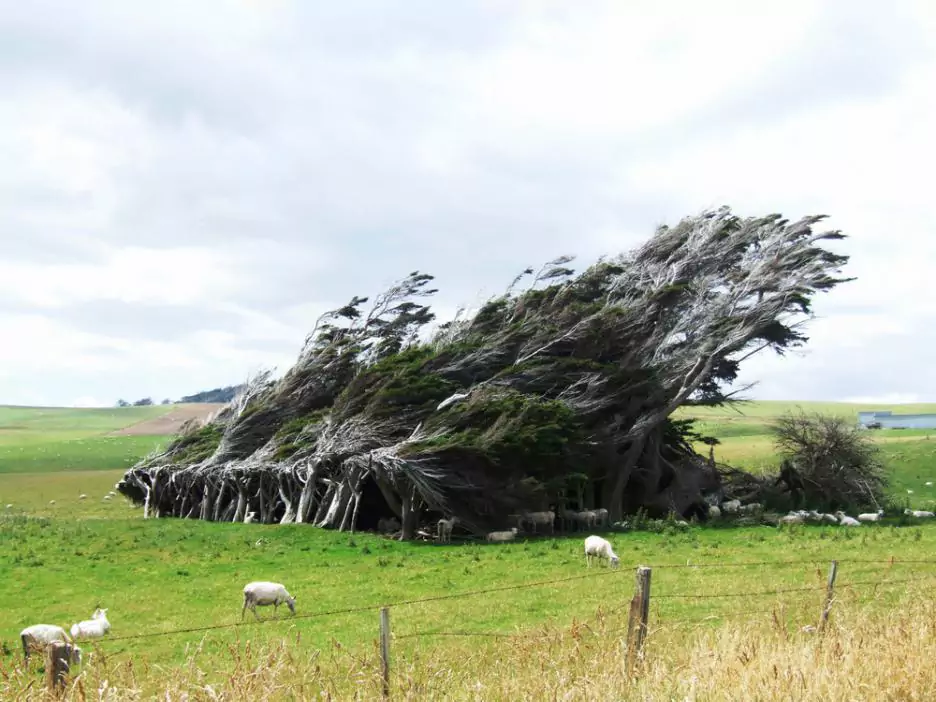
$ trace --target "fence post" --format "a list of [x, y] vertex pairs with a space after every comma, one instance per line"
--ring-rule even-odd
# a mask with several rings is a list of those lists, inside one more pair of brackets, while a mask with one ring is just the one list
[[831, 560], [828, 578], [825, 602], [821, 614], [818, 629], [818, 633], [822, 633], [826, 625], [830, 612], [834, 596], [834, 585], [837, 573], [837, 560]]
[[628, 625], [626, 651], [627, 649], [627, 664], [628, 675], [632, 671], [634, 663], [641, 654], [643, 645], [647, 634], [650, 598], [651, 567], [641, 566], [637, 568], [635, 593], [631, 602]]
[[390, 628], [389, 607], [382, 607], [380, 611], [380, 648], [382, 664], [382, 679], [383, 697], [388, 700], [390, 696]]
[[59, 692], [64, 689], [67, 675], [70, 670], [70, 665], [75, 653], [74, 648], [71, 644], [64, 642], [51, 642], [46, 649], [46, 683], [49, 690], [55, 692]]

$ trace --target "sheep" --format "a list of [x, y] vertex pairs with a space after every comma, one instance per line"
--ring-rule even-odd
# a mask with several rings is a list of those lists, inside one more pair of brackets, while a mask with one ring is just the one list
[[861, 522], [876, 522], [883, 518], [884, 514], [884, 510], [880, 510], [875, 513], [863, 513], [858, 515], [857, 519]]
[[86, 620], [73, 624], [70, 630], [71, 635], [73, 639], [90, 638], [97, 638], [102, 637], [111, 630], [111, 626], [106, 617], [107, 609], [97, 608], [93, 614], [91, 620]]
[[839, 522], [838, 518], [832, 514], [824, 513], [820, 515], [821, 517], [821, 521], [832, 524], [838, 524]]
[[763, 505], [759, 503], [748, 503], [750, 504], [741, 505], [739, 508], [739, 512], [743, 514], [753, 514], [763, 510]]
[[717, 519], [721, 517], [721, 510], [716, 505], [712, 505], [708, 507], [707, 515], [711, 519]]
[[247, 608], [251, 609], [255, 617], [259, 620], [256, 610], [256, 606], [267, 606], [273, 604], [275, 614], [279, 605], [285, 603], [292, 613], [295, 614], [295, 597], [288, 592], [283, 584], [264, 581], [256, 581], [246, 584], [243, 590], [244, 600], [242, 612], [242, 621]]
[[607, 559], [610, 567], [617, 567], [619, 564], [619, 558], [614, 552], [609, 541], [599, 536], [591, 535], [585, 539], [584, 546], [587, 567], [590, 567], [592, 558], [603, 559]]
[[488, 533], [485, 538], [489, 542], [505, 542], [514, 540], [518, 532], [518, 528], [514, 527], [507, 531], [497, 531]]
[[24, 653], [24, 658], [28, 661], [30, 654], [32, 650], [42, 650], [49, 644], [55, 642], [71, 643], [71, 639], [62, 627], [56, 625], [42, 624], [36, 624], [25, 628], [21, 631], [20, 636]]
[[609, 510], [604, 508], [600, 508], [594, 511], [596, 517], [596, 525], [607, 527], [609, 520]]
[[106, 495], [102, 497], [103, 501], [110, 501], [111, 499], [111, 495]]
[[936, 515], [931, 511], [915, 510], [905, 509], [905, 514], [917, 518], [932, 518]]
[[933, 482], [931, 481], [927, 481], [924, 486], [931, 487], [933, 486]]
[[739, 500], [731, 500], [722, 503], [721, 507], [722, 511], [728, 514], [733, 514], [738, 512], [741, 508], [741, 504]]
[[439, 542], [447, 543], [451, 543], [451, 535], [454, 525], [458, 522], [457, 517], [453, 517], [449, 519], [439, 519], [437, 526], [437, 534]]
[[9, 503], [5, 505], [5, 507], [7, 510], [11, 510], [12, 509], [14, 505], [11, 503]]
[[49, 505], [55, 505], [56, 503], [57, 502], [53, 499], [54, 500], [50, 500]]
[[843, 526], [861, 526], [861, 522], [851, 517], [846, 515], [842, 511], [838, 511], [834, 514], [839, 518], [839, 524]]
[[87, 498], [87, 494], [82, 494], [84, 493], [80, 494], [78, 499], [80, 500], [84, 500]]
[[805, 520], [801, 514], [794, 513], [790, 513], [780, 518], [779, 521], [780, 524], [803, 524]]
[[548, 526], [550, 533], [554, 532], [555, 511], [546, 511], [544, 512], [526, 512], [522, 515], [521, 525], [529, 523], [534, 533], [536, 532], [536, 526], [541, 525]]
[[573, 518], [578, 524], [587, 528], [593, 528], [596, 524], [598, 516], [596, 512], [591, 510], [585, 510], [583, 511], [575, 512]]
[[401, 529], [401, 525], [398, 519], [394, 517], [382, 518], [378, 520], [377, 528], [379, 533], [393, 533]]

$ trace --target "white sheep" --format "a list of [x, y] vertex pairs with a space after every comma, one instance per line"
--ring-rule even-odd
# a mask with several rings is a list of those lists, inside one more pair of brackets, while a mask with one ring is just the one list
[[79, 500], [85, 500], [87, 497], [87, 495], [85, 494], [80, 494], [79, 496]]
[[600, 508], [594, 511], [596, 518], [596, 525], [602, 526], [606, 527], [609, 523], [609, 511], [605, 508]]
[[242, 614], [243, 618], [247, 608], [251, 609], [254, 614], [255, 618], [259, 620], [256, 610], [256, 606], [264, 606], [273, 605], [276, 613], [280, 604], [286, 604], [290, 611], [295, 615], [295, 597], [288, 592], [283, 584], [265, 581], [255, 581], [246, 584], [243, 591], [244, 599]]
[[518, 530], [515, 526], [507, 531], [497, 531], [488, 533], [485, 538], [489, 542], [502, 542], [513, 541], [516, 537]]
[[56, 501], [54, 500], [50, 500], [49, 505], [55, 505], [56, 503]]
[[528, 523], [531, 525], [534, 533], [536, 532], [536, 527], [540, 525], [549, 527], [550, 534], [554, 532], [555, 513], [552, 511], [545, 511], [543, 512], [525, 512], [522, 517], [521, 525]]
[[106, 616], [107, 609], [97, 608], [93, 614], [91, 620], [86, 620], [73, 624], [70, 630], [71, 635], [73, 639], [92, 638], [97, 638], [102, 637], [111, 630], [111, 626]]
[[917, 518], [932, 518], [936, 515], [931, 511], [915, 510], [905, 509], [905, 514]]
[[451, 542], [451, 535], [454, 525], [458, 522], [457, 517], [453, 517], [449, 519], [439, 519], [437, 526], [437, 535], [440, 542], [446, 543]]
[[739, 508], [739, 512], [743, 514], [753, 514], [763, 510], [763, 505], [760, 503], [748, 503], [750, 504], [741, 505]]
[[838, 511], [834, 514], [839, 518], [839, 524], [843, 526], [861, 526], [861, 522], [851, 517], [846, 515], [842, 511]]
[[800, 514], [796, 513], [790, 513], [778, 519], [780, 524], [803, 524], [805, 520], [804, 516]]
[[[47, 645], [54, 642], [58, 642], [71, 643], [71, 640], [63, 628], [57, 625], [41, 624], [36, 624], [25, 628], [21, 631], [20, 636], [24, 653], [24, 658], [28, 661], [31, 651], [35, 650], [39, 651], [44, 650]], [[80, 649], [76, 649], [78, 658], [76, 662], [80, 662]]]
[[724, 513], [728, 514], [732, 514], [736, 513], [740, 510], [741, 506], [740, 500], [734, 500], [727, 501], [722, 503], [721, 508]]
[[110, 501], [111, 499], [111, 494], [110, 496], [109, 494], [102, 497], [103, 501]]
[[716, 505], [712, 505], [708, 507], [708, 517], [711, 519], [717, 519], [721, 517], [721, 510]]
[[9, 503], [5, 505], [5, 507], [7, 510], [11, 510], [12, 509], [14, 505], [11, 503]]
[[837, 525], [839, 522], [838, 518], [833, 514], [824, 513], [820, 515], [821, 517], [821, 521], [831, 524]]
[[617, 567], [619, 563], [619, 558], [614, 552], [609, 541], [599, 536], [591, 535], [585, 539], [584, 546], [587, 567], [590, 567], [592, 558], [603, 559], [607, 559], [610, 567]]
[[884, 510], [880, 510], [875, 513], [862, 513], [858, 515], [857, 519], [861, 522], [876, 522], [884, 517]]

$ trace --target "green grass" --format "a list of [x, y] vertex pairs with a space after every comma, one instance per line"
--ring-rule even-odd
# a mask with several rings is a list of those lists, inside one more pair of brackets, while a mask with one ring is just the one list
[[[0, 423], [8, 430], [0, 449], [0, 583], [0, 650], [4, 652], [0, 665], [15, 661], [20, 628], [39, 621], [65, 625], [89, 616], [97, 604], [108, 608], [113, 631], [99, 646], [109, 656], [131, 657], [135, 664], [177, 665], [202, 644], [197, 661], [208, 670], [223, 670], [232, 642], [275, 643], [288, 636], [299, 651], [346, 649], [371, 652], [378, 631], [376, 610], [306, 619], [260, 610], [264, 623], [240, 623], [241, 587], [251, 579], [284, 581], [296, 597], [300, 615], [554, 579], [585, 574], [580, 535], [499, 545], [468, 543], [443, 546], [393, 542], [366, 534], [349, 535], [302, 526], [224, 524], [172, 519], [143, 521], [142, 510], [123, 499], [103, 500], [126, 466], [164, 438], [102, 436], [148, 416], [83, 416], [84, 409], [33, 418], [24, 410], [3, 408]], [[620, 572], [587, 580], [394, 607], [392, 615], [395, 635], [436, 631], [508, 632], [594, 619], [599, 608], [624, 622], [634, 580], [631, 566], [654, 564], [652, 618], [660, 623], [712, 615], [714, 619], [782, 604], [794, 615], [812, 622], [822, 599], [820, 591], [741, 598], [667, 598], [662, 595], [745, 592], [824, 585], [828, 560], [839, 559], [841, 586], [878, 577], [885, 565], [860, 560], [930, 559], [936, 545], [936, 524], [904, 527], [870, 525], [857, 530], [816, 526], [793, 529], [695, 527], [686, 532], [616, 534], [610, 537], [623, 564]], [[753, 403], [740, 418], [731, 410], [699, 412], [708, 431], [723, 439], [717, 456], [751, 466], [767, 466], [773, 459], [766, 424], [791, 406], [787, 403]], [[918, 507], [936, 506], [936, 491], [924, 483], [935, 478], [936, 439], [920, 433], [876, 432], [892, 474], [891, 492]], [[936, 575], [936, 564], [896, 564], [887, 572], [895, 578]], [[404, 640], [393, 646], [402, 653], [456, 644], [433, 638]], [[686, 564], [795, 561], [808, 563], [740, 568], [691, 568]], [[210, 625], [232, 625], [217, 630], [117, 641], [121, 638]], [[874, 605], [887, 606], [887, 592]], [[822, 405], [832, 412], [843, 405]]]
[[[819, 412], [843, 417], [857, 422], [857, 411], [875, 409], [890, 409], [897, 413], [936, 413], [936, 404], [896, 405], [865, 405], [840, 403], [756, 401], [725, 408], [680, 408], [675, 416], [697, 418], [696, 428], [700, 433], [718, 438], [721, 442], [715, 449], [716, 460], [758, 473], [774, 470], [781, 461], [775, 450], [769, 430], [772, 421], [786, 413], [800, 408], [807, 412]], [[880, 446], [890, 479], [889, 494], [898, 499], [906, 499], [914, 508], [925, 509], [936, 507], [936, 489], [924, 485], [928, 481], [936, 482], [936, 430], [883, 430], [868, 430], [868, 435]], [[704, 455], [708, 455], [708, 446], [699, 443], [695, 448]]]
[[98, 470], [110, 470], [127, 467], [144, 455], [167, 441], [169, 437], [151, 436], [109, 436], [114, 432], [142, 421], [158, 417], [172, 410], [172, 405], [138, 407], [93, 409], [0, 407], [0, 473], [29, 473]]

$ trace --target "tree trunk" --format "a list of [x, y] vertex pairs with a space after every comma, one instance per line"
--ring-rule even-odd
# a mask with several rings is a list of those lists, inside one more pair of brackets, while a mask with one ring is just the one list
[[314, 525], [319, 526], [331, 505], [331, 502], [336, 486], [334, 482], [329, 482], [325, 494], [319, 503], [314, 519], [312, 520]]
[[609, 519], [612, 523], [621, 520], [623, 515], [623, 500], [624, 490], [644, 447], [645, 438], [641, 437], [633, 441], [622, 459], [621, 465], [615, 473], [611, 491], [609, 492], [605, 508], [609, 510]]
[[378, 487], [388, 506], [398, 519], [402, 519], [403, 512], [401, 502], [391, 485], [382, 476], [372, 473], [374, 479]]
[[402, 491], [401, 497], [402, 499], [402, 525], [400, 541], [413, 540], [417, 527], [417, 520], [418, 512], [416, 508], [416, 489], [412, 486], [406, 486]]
[[302, 523], [306, 522], [311, 508], [316, 487], [316, 479], [317, 467], [311, 464], [307, 471], [305, 481], [300, 496], [296, 517], [296, 523]]
[[247, 500], [245, 492], [245, 488], [238, 480], [237, 485], [237, 489], [238, 493], [237, 504], [232, 521], [235, 522], [242, 522], [245, 517], [247, 509]]

